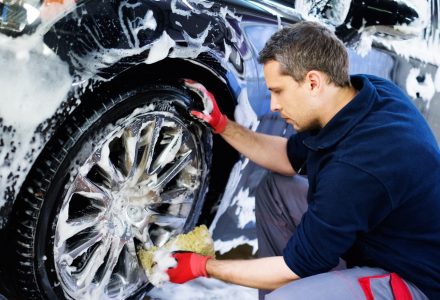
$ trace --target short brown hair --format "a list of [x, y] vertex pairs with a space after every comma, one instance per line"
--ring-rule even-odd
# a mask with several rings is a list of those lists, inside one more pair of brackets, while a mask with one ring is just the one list
[[350, 85], [348, 70], [348, 54], [343, 44], [332, 31], [316, 22], [304, 21], [284, 28], [272, 35], [259, 55], [259, 62], [263, 64], [269, 61], [274, 60], [281, 64], [283, 73], [291, 76], [298, 82], [302, 82], [307, 72], [313, 70], [320, 71], [326, 74], [329, 79], [329, 83], [333, 83], [337, 86], [344, 87]]

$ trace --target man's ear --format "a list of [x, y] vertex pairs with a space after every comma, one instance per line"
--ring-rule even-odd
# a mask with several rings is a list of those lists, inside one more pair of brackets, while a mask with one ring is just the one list
[[321, 89], [325, 79], [322, 73], [318, 71], [312, 70], [306, 74], [305, 79], [306, 82], [308, 86], [308, 88], [312, 96], [317, 96], [319, 93]]

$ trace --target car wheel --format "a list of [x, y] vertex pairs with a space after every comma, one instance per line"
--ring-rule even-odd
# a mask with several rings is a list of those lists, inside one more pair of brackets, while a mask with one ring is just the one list
[[11, 238], [15, 257], [13, 266], [20, 295], [26, 299], [36, 298], [55, 299], [125, 299], [144, 291], [149, 285], [136, 254], [139, 247], [161, 246], [172, 237], [195, 226], [202, 207], [208, 184], [208, 173], [211, 162], [212, 136], [209, 130], [188, 116], [187, 110], [194, 100], [183, 88], [166, 85], [151, 85], [121, 93], [99, 92], [93, 94], [92, 104], [81, 105], [63, 125], [41, 154], [24, 184], [15, 204]]

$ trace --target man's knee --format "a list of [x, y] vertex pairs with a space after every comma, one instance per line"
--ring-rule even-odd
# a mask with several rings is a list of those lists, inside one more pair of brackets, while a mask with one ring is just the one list
[[308, 183], [307, 179], [298, 175], [296, 176], [285, 176], [275, 173], [269, 173], [263, 179], [256, 192], [256, 209], [257, 223], [262, 214], [266, 214], [269, 211], [277, 212], [288, 223], [293, 222], [293, 225], [297, 225], [305, 211], [307, 210], [307, 199]]
[[256, 190], [256, 201], [266, 201], [272, 199], [275, 195], [279, 198], [288, 197], [292, 191], [306, 195], [308, 187], [308, 183], [306, 179], [298, 175], [296, 176], [286, 176], [276, 173], [268, 172], [265, 176], [261, 181]]
[[255, 195], [256, 203], [260, 203], [263, 201], [268, 201], [270, 197], [266, 197], [272, 193], [273, 182], [273, 178], [274, 174], [272, 172], [268, 172], [263, 178], [260, 182], [255, 192]]

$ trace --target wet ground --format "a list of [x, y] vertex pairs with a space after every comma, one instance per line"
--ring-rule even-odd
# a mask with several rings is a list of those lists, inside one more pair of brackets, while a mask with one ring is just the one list
[[167, 284], [160, 288], [153, 289], [145, 300], [198, 300], [228, 300], [232, 299], [249, 300], [258, 300], [258, 290], [244, 287], [236, 285], [228, 284], [218, 280], [210, 278], [199, 278], [182, 285]]

